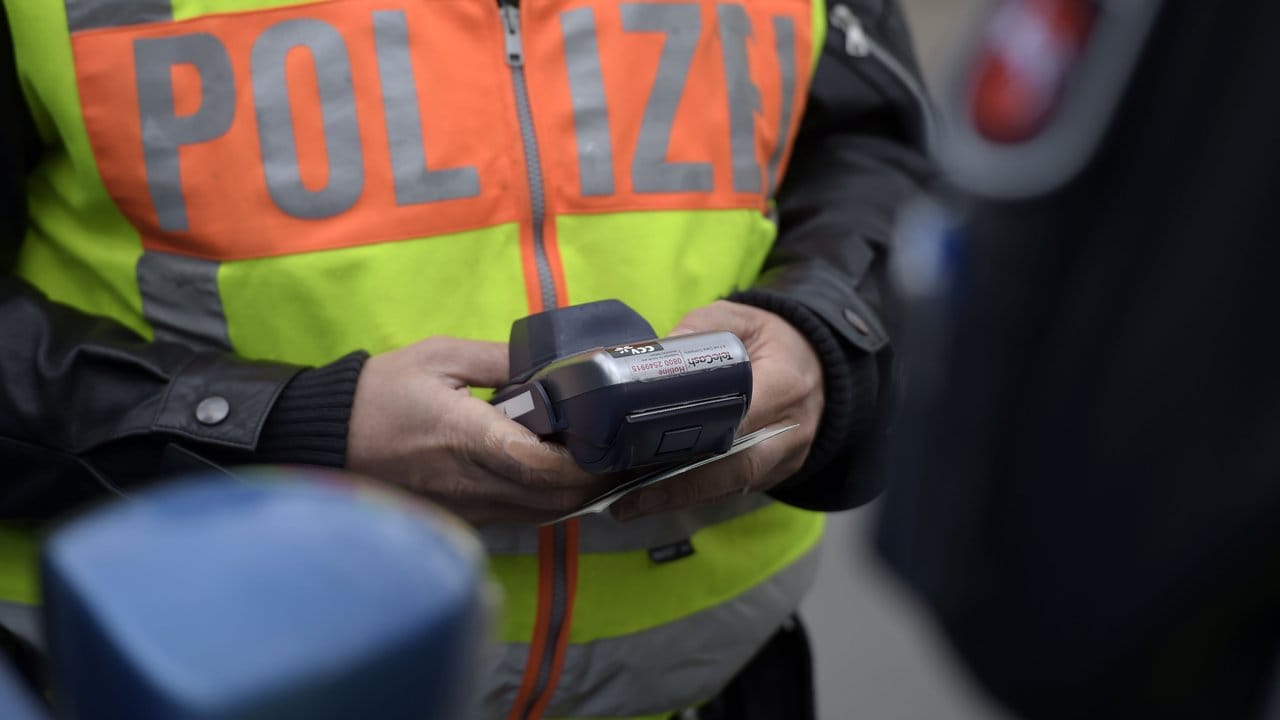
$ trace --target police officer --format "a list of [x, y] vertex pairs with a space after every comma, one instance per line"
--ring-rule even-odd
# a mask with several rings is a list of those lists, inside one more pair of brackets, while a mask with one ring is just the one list
[[[31, 523], [175, 470], [253, 462], [340, 466], [425, 494], [480, 527], [507, 600], [480, 712], [484, 717], [661, 717], [698, 705], [733, 708], [734, 679], [795, 611], [814, 571], [823, 511], [852, 507], [875, 494], [852, 464], [863, 453], [887, 371], [887, 339], [877, 313], [892, 208], [922, 180], [926, 114], [900, 10], [893, 1], [762, 0], [616, 3], [605, 0], [393, 2], [373, 7], [363, 2], [6, 0], [5, 103], [10, 142], [5, 200], [15, 212], [1, 239], [8, 271], [0, 281], [0, 458], [9, 469], [0, 496], [5, 525], [0, 581], [10, 628], [38, 601], [30, 563]], [[614, 514], [539, 529], [536, 524], [575, 508], [602, 488], [564, 452], [509, 421], [468, 389], [496, 387], [509, 377], [503, 340], [512, 320], [549, 307], [619, 297], [662, 331], [731, 329], [748, 345], [756, 380], [744, 431], [798, 422], [799, 430], [619, 503]]]

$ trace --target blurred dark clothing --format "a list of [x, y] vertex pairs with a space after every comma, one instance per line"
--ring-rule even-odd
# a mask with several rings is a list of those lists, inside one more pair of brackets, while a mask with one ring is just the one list
[[1280, 647], [1280, 337], [1274, 332], [1280, 296], [1280, 112], [1272, 69], [1280, 67], [1280, 4], [1164, 3], [1129, 90], [1098, 152], [1072, 184], [1047, 196], [1008, 202], [978, 201], [967, 206], [966, 244], [951, 299], [915, 307], [914, 318], [941, 332], [911, 333], [905, 349], [910, 384], [889, 470], [893, 480], [879, 539], [890, 564], [924, 597], [977, 679], [1017, 713], [1028, 718], [1155, 717], [1234, 718], [1256, 716], [1274, 687]]

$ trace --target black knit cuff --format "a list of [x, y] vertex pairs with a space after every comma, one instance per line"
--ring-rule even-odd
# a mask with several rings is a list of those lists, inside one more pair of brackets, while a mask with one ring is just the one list
[[255, 460], [266, 463], [297, 464], [344, 467], [346, 459], [348, 425], [357, 381], [368, 354], [358, 350], [326, 366], [302, 371], [284, 388], [264, 424], [257, 448]]
[[840, 342], [830, 327], [815, 313], [799, 302], [781, 294], [758, 288], [734, 293], [727, 300], [754, 306], [771, 312], [785, 319], [807, 338], [818, 356], [823, 369], [824, 401], [823, 414], [806, 462], [797, 475], [774, 489], [783, 490], [826, 468], [835, 458], [846, 451], [855, 433], [868, 427], [875, 416], [876, 377], [874, 373], [855, 372], [855, 363], [868, 357], [854, 358], [855, 350]]

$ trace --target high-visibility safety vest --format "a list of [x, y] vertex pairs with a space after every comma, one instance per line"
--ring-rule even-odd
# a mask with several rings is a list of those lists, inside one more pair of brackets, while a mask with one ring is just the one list
[[[690, 309], [752, 284], [776, 235], [768, 203], [782, 176], [826, 27], [821, 0], [527, 0], [520, 6], [487, 0], [6, 0], [22, 87], [46, 149], [29, 182], [30, 225], [18, 259], [18, 272], [57, 301], [114, 318], [145, 336], [231, 350], [244, 357], [321, 365], [357, 347], [380, 353], [435, 334], [504, 341], [513, 319], [551, 307], [618, 297], [666, 332]], [[797, 606], [813, 575], [822, 517], [750, 495], [719, 504], [621, 524], [600, 516], [543, 529], [501, 526], [484, 529], [494, 575], [506, 592], [497, 652], [482, 677], [483, 717], [659, 717], [713, 697]]]

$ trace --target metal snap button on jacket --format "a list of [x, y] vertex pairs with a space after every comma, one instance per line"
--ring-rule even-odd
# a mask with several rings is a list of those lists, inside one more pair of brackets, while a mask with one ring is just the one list
[[857, 331], [863, 335], [870, 335], [870, 329], [866, 322], [856, 313], [851, 309], [847, 308], [842, 312], [845, 318]]
[[198, 405], [195, 411], [195, 416], [198, 422], [205, 425], [215, 425], [225, 420], [229, 413], [229, 402], [222, 396], [211, 396], [202, 400]]

